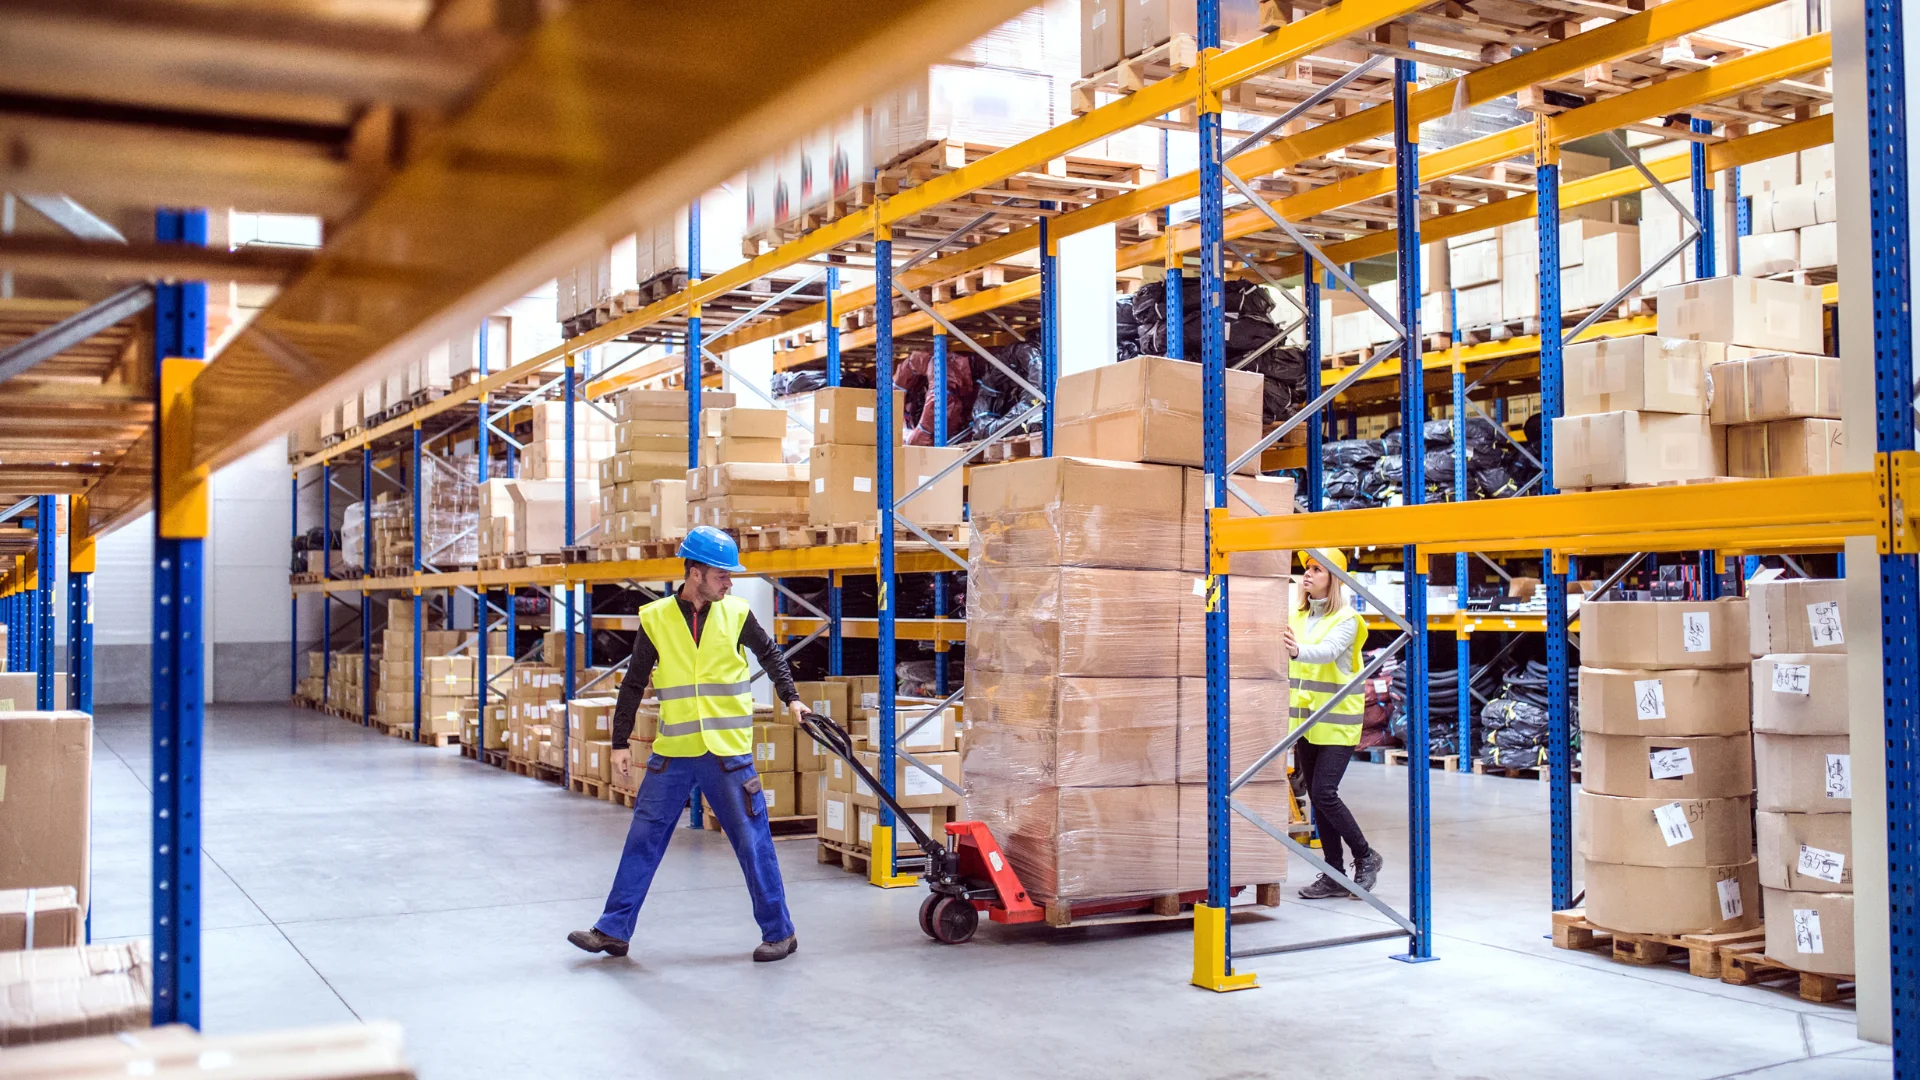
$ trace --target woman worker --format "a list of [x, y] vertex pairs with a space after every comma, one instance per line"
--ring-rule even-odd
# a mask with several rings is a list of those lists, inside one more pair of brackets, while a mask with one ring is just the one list
[[[1299, 626], [1288, 625], [1283, 638], [1290, 657], [1291, 698], [1290, 731], [1303, 723], [1331, 700], [1334, 706], [1294, 744], [1299, 786], [1310, 801], [1325, 860], [1335, 870], [1344, 873], [1343, 848], [1351, 848], [1354, 858], [1353, 882], [1371, 892], [1383, 863], [1382, 856], [1369, 845], [1337, 790], [1361, 736], [1364, 694], [1358, 689], [1340, 696], [1340, 691], [1362, 667], [1362, 650], [1366, 629], [1363, 618], [1346, 602], [1342, 588], [1320, 559], [1329, 560], [1343, 572], [1348, 568], [1344, 554], [1336, 549], [1304, 555]], [[1301, 899], [1358, 898], [1325, 873], [1297, 893]]]

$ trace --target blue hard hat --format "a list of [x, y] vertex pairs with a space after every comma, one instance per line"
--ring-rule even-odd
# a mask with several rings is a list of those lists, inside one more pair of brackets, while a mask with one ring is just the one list
[[681, 558], [738, 573], [747, 569], [738, 562], [739, 552], [737, 543], [731, 536], [716, 527], [703, 525], [691, 529], [677, 549], [677, 555]]

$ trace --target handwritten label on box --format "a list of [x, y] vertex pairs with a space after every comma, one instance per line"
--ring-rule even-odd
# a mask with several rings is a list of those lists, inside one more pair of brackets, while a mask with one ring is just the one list
[[1648, 680], [1636, 680], [1634, 684], [1637, 715], [1641, 721], [1666, 719], [1663, 682], [1659, 679]]
[[1683, 804], [1675, 802], [1654, 808], [1653, 812], [1665, 843], [1669, 847], [1691, 840], [1693, 837]]
[[1712, 650], [1711, 618], [1709, 612], [1682, 612], [1683, 647], [1686, 652], [1707, 652]]
[[1805, 845], [1800, 845], [1797, 871], [1803, 875], [1836, 884], [1842, 883], [1844, 876], [1844, 854]]
[[1803, 954], [1822, 954], [1824, 949], [1818, 910], [1795, 908], [1793, 913], [1796, 950]]
[[1825, 784], [1825, 797], [1831, 799], [1851, 799], [1850, 755], [1842, 754], [1827, 754], [1826, 759]]
[[1690, 748], [1658, 748], [1650, 750], [1649, 755], [1651, 775], [1653, 779], [1668, 779], [1691, 775], [1693, 771]]
[[1828, 601], [1806, 605], [1811, 641], [1814, 647], [1837, 646], [1845, 644], [1839, 601]]
[[1772, 669], [1772, 692], [1810, 695], [1810, 665], [1800, 665], [1776, 663]]
[[1730, 920], [1740, 917], [1744, 911], [1743, 899], [1738, 879], [1724, 879], [1716, 882], [1720, 910], [1723, 918]]

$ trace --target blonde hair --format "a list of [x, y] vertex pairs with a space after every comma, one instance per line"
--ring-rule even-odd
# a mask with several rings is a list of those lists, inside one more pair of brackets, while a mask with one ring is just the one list
[[[1333, 577], [1329, 570], [1329, 585], [1327, 597], [1329, 604], [1328, 611], [1335, 611], [1344, 605], [1343, 587], [1338, 578]], [[1310, 612], [1311, 598], [1305, 586], [1303, 573], [1301, 580], [1298, 612], [1305, 613]], [[1308, 559], [1308, 566], [1319, 565]]]

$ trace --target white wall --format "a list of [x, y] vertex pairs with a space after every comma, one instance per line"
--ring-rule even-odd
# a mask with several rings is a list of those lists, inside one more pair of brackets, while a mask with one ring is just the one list
[[1117, 347], [1117, 328], [1115, 319], [1117, 255], [1115, 227], [1109, 224], [1061, 238], [1057, 244], [1060, 374], [1067, 375], [1114, 363]]

